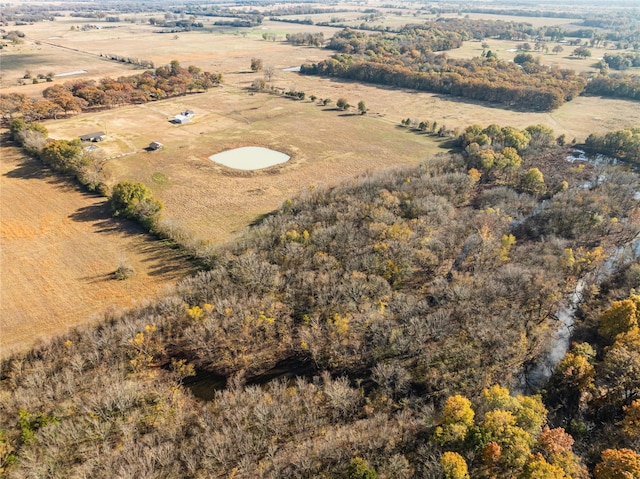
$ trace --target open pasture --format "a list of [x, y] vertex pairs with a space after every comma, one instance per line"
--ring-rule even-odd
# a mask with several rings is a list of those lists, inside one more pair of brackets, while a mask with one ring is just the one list
[[[227, 86], [213, 91], [150, 104], [119, 109], [48, 123], [51, 136], [62, 138], [73, 138], [87, 131], [107, 128], [107, 139], [98, 146], [112, 155], [137, 152], [112, 159], [106, 164], [113, 181], [131, 179], [147, 183], [165, 204], [165, 218], [200, 239], [217, 242], [224, 241], [260, 216], [280, 206], [283, 201], [310, 185], [333, 184], [341, 179], [361, 173], [401, 164], [414, 164], [438, 151], [436, 142], [426, 136], [412, 133], [374, 114], [364, 116], [336, 110], [331, 104], [325, 107], [307, 100], [295, 101], [264, 93], [251, 94], [246, 91]], [[220, 166], [209, 159], [212, 154], [243, 146], [262, 146], [291, 155], [291, 160], [279, 166], [252, 172], [245, 172]], [[195, 119], [184, 125], [175, 125], [168, 121], [171, 116], [186, 108], [195, 111]], [[153, 140], [165, 144], [161, 151], [148, 152], [143, 150]], [[357, 103], [362, 97], [353, 96], [350, 101]]]
[[[108, 171], [114, 181], [133, 179], [148, 184], [165, 204], [165, 218], [197, 239], [216, 242], [224, 241], [261, 215], [275, 209], [285, 200], [311, 184], [331, 184], [343, 178], [367, 171], [420, 161], [439, 150], [434, 138], [398, 127], [401, 118], [436, 121], [451, 130], [475, 123], [483, 125], [495, 123], [523, 128], [538, 123], [548, 124], [559, 134], [582, 141], [592, 132], [600, 132], [640, 124], [640, 111], [633, 102], [581, 96], [553, 112], [525, 113], [436, 95], [316, 77], [277, 70], [273, 82], [276, 87], [306, 91], [307, 100], [296, 101], [265, 93], [250, 93], [247, 88], [261, 73], [238, 72], [251, 59], [247, 56], [239, 59], [231, 72], [224, 71], [226, 85], [211, 91], [147, 104], [99, 112], [46, 123], [52, 137], [73, 138], [92, 131], [107, 131], [107, 140], [98, 145], [109, 156]], [[262, 146], [291, 155], [292, 160], [282, 165], [257, 172], [241, 172], [216, 165], [208, 159], [213, 154], [242, 146]], [[353, 106], [363, 99], [370, 110], [366, 116], [334, 109], [335, 101], [344, 96]], [[184, 109], [194, 110], [196, 117], [186, 125], [174, 125], [168, 120]], [[319, 98], [330, 98], [333, 102], [324, 107], [307, 99], [312, 94]], [[153, 141], [164, 143], [164, 149], [153, 152], [143, 151]], [[281, 61], [285, 60], [265, 56], [265, 61]], [[295, 52], [314, 50], [289, 47]], [[248, 43], [262, 43], [255, 39], [244, 39]]]
[[[166, 64], [176, 59], [185, 65], [194, 64], [206, 70], [233, 74], [249, 72], [250, 61], [252, 57], [264, 58], [265, 66], [283, 68], [308, 62], [316, 62], [328, 57], [332, 52], [316, 48], [301, 47], [295, 48], [283, 41], [287, 33], [310, 32], [323, 32], [326, 38], [330, 38], [337, 29], [329, 27], [320, 27], [265, 21], [263, 25], [258, 27], [234, 30], [228, 27], [220, 27], [210, 32], [195, 31], [176, 34], [166, 34], [154, 33], [160, 29], [145, 23], [117, 23], [110, 27], [83, 31], [79, 27], [85, 24], [95, 24], [86, 19], [71, 19], [65, 17], [54, 22], [42, 22], [20, 27], [26, 36], [23, 44], [11, 45], [1, 51], [2, 73], [0, 80], [0, 92], [15, 91], [35, 96], [52, 84], [43, 81], [34, 86], [29, 79], [25, 85], [17, 84], [27, 70], [33, 75], [87, 70], [86, 74], [55, 78], [54, 83], [90, 78], [95, 79], [111, 76], [129, 75], [142, 70], [134, 65], [106, 59], [108, 55], [153, 62], [157, 66]], [[274, 33], [279, 40], [275, 42], [262, 39], [263, 33]]]
[[[0, 309], [0, 356], [4, 357], [13, 351], [33, 346], [38, 340], [63, 332], [68, 328], [95, 318], [107, 309], [132, 306], [154, 296], [168, 285], [193, 272], [195, 267], [174, 251], [155, 241], [133, 224], [112, 219], [104, 198], [83, 194], [63, 180], [47, 174], [35, 160], [24, 156], [17, 148], [3, 147], [0, 169]], [[134, 268], [134, 274], [124, 282], [114, 279], [113, 273], [122, 262]]]

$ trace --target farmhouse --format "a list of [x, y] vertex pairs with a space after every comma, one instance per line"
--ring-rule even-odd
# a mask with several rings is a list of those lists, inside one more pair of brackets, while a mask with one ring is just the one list
[[88, 134], [82, 135], [79, 137], [81, 141], [86, 142], [98, 142], [103, 140], [106, 136], [105, 132], [100, 131]]
[[183, 124], [189, 122], [191, 119], [195, 114], [192, 110], [186, 110], [177, 115], [173, 118], [172, 122], [178, 124]]
[[159, 142], [153, 141], [155, 142], [151, 142], [148, 148], [149, 150], [154, 151], [159, 149], [162, 148], [163, 144]]

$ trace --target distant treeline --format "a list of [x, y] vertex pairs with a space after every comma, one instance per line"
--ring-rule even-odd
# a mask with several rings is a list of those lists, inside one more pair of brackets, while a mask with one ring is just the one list
[[135, 104], [183, 95], [195, 91], [205, 91], [219, 84], [222, 78], [221, 74], [206, 72], [195, 66], [181, 67], [179, 62], [175, 60], [168, 65], [159, 67], [154, 70], [116, 79], [106, 77], [97, 82], [93, 80], [79, 80], [51, 86], [43, 91], [43, 100], [33, 100], [21, 93], [0, 94], [0, 114], [5, 121], [20, 115], [27, 122], [42, 120], [98, 108], [111, 108], [127, 104]]
[[[497, 30], [453, 31], [426, 29], [416, 25], [403, 27], [397, 34], [379, 34], [369, 35], [363, 32], [346, 29], [332, 37], [326, 47], [341, 52], [316, 64], [302, 66], [301, 74], [318, 74], [464, 97], [470, 99], [500, 103], [512, 107], [535, 111], [550, 111], [583, 93], [636, 100], [640, 99], [640, 78], [632, 76], [597, 76], [593, 78], [578, 74], [573, 70], [550, 67], [525, 59], [517, 64], [497, 59], [496, 55], [489, 51], [483, 56], [465, 60], [452, 59], [433, 53], [459, 47], [469, 35], [480, 36]], [[497, 35], [510, 35], [514, 33], [510, 28]]]
[[640, 76], [636, 75], [599, 75], [590, 79], [586, 86], [585, 91], [586, 94], [635, 100], [640, 100]]
[[[371, 57], [380, 56], [393, 57], [415, 52], [420, 53], [449, 50], [463, 45], [463, 37], [459, 32], [425, 28], [415, 25], [404, 27], [395, 35], [370, 35], [347, 28], [335, 34], [327, 44], [327, 48], [343, 53], [352, 53], [365, 54]], [[398, 63], [406, 59], [398, 58]]]
[[301, 74], [319, 74], [446, 94], [478, 100], [502, 103], [508, 106], [537, 111], [553, 110], [582, 92], [586, 82], [573, 71], [546, 67], [528, 62], [520, 66], [513, 63], [499, 60], [489, 55], [468, 60], [457, 60], [433, 53], [434, 50], [446, 50], [462, 43], [460, 35], [456, 33], [442, 33], [422, 30], [415, 28], [393, 36], [383, 35], [371, 35], [346, 30], [333, 37], [327, 47], [351, 54], [337, 54], [328, 59], [312, 65], [302, 65]]
[[317, 33], [292, 33], [294, 34], [286, 33], [286, 41], [295, 45], [304, 45], [322, 47], [325, 41], [323, 32]]
[[626, 70], [633, 67], [640, 67], [640, 53], [623, 52], [625, 53], [617, 53], [615, 54], [605, 53], [603, 59], [609, 67], [618, 70]]

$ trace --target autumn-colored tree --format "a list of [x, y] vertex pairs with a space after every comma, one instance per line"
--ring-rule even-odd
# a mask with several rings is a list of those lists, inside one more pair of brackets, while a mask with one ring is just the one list
[[125, 181], [114, 186], [109, 200], [115, 216], [120, 216], [141, 221], [146, 228], [151, 228], [155, 220], [163, 207], [162, 203], [153, 197], [151, 190], [145, 185], [139, 182]]
[[444, 479], [469, 479], [468, 467], [465, 460], [460, 454], [453, 452], [445, 452], [442, 456], [440, 460], [444, 475]]
[[497, 384], [483, 390], [482, 395], [483, 405], [487, 410], [500, 409], [508, 411], [514, 411], [518, 409], [518, 402], [517, 398], [511, 395], [508, 389]]
[[44, 90], [42, 94], [45, 98], [58, 105], [65, 113], [74, 112], [81, 111], [84, 100], [79, 98], [74, 97], [72, 93], [68, 89], [61, 85], [54, 85]]
[[5, 121], [14, 118], [14, 115], [23, 110], [30, 101], [26, 95], [21, 93], [11, 93], [7, 94], [0, 94], [0, 115]]
[[595, 375], [595, 367], [583, 356], [572, 352], [568, 352], [555, 369], [562, 379], [562, 385], [572, 388], [582, 392], [585, 391], [593, 386]]
[[447, 398], [443, 412], [442, 424], [435, 429], [434, 434], [434, 439], [439, 443], [445, 445], [460, 445], [464, 440], [467, 434], [469, 427], [473, 426], [475, 413], [471, 407], [471, 402], [466, 398], [460, 395], [457, 395]]
[[529, 169], [522, 179], [521, 184], [521, 188], [522, 190], [535, 196], [538, 196], [544, 194], [546, 190], [546, 186], [544, 181], [544, 177], [541, 171], [537, 168], [534, 167]]
[[635, 328], [627, 332], [619, 334], [616, 338], [614, 344], [607, 349], [603, 363], [601, 377], [608, 390], [608, 394], [611, 400], [615, 402], [619, 401], [624, 402], [631, 399], [635, 399], [640, 389], [640, 328]]
[[542, 124], [537, 124], [526, 127], [525, 130], [529, 133], [530, 137], [529, 148], [545, 148], [550, 146], [555, 143], [555, 134], [553, 130], [546, 125]]
[[552, 464], [549, 464], [541, 454], [537, 453], [530, 458], [524, 466], [522, 472], [518, 475], [518, 479], [569, 479], [563, 470], [559, 467]]
[[621, 424], [621, 431], [629, 438], [633, 440], [640, 439], [640, 399], [636, 399], [628, 406], [623, 407], [623, 409], [625, 416]]
[[41, 151], [40, 156], [43, 162], [55, 170], [64, 173], [76, 173], [82, 165], [82, 147], [79, 139], [73, 140], [50, 140]]
[[484, 422], [480, 425], [481, 429], [489, 440], [497, 443], [500, 447], [502, 452], [500, 462], [507, 467], [514, 468], [522, 467], [531, 453], [531, 447], [533, 444], [533, 439], [530, 434], [520, 427], [517, 426], [517, 419], [511, 412], [499, 409], [486, 412]]
[[601, 462], [596, 465], [594, 472], [595, 479], [637, 479], [640, 475], [640, 454], [630, 449], [606, 449], [601, 454]]
[[348, 479], [378, 479], [378, 474], [374, 469], [369, 466], [368, 462], [360, 457], [356, 457], [351, 460], [348, 468], [347, 475]]
[[609, 340], [613, 340], [619, 334], [627, 332], [638, 327], [638, 304], [640, 301], [640, 296], [632, 295], [628, 299], [613, 302], [609, 308], [601, 315], [599, 332]]
[[587, 469], [576, 454], [572, 450], [574, 440], [572, 436], [565, 432], [564, 428], [557, 428], [551, 429], [545, 427], [538, 440], [538, 447], [542, 449], [544, 456], [548, 463], [558, 467], [563, 470], [567, 477], [574, 479], [587, 479], [589, 476]]

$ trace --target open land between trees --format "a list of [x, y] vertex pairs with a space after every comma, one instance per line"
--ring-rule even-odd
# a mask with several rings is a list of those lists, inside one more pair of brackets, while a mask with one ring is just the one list
[[[193, 241], [221, 244], [308, 186], [332, 184], [356, 174], [398, 165], [415, 164], [439, 151], [438, 139], [397, 127], [402, 118], [435, 121], [451, 130], [474, 124], [501, 124], [522, 128], [537, 123], [547, 124], [558, 133], [582, 142], [587, 135], [640, 124], [640, 110], [635, 102], [581, 96], [550, 113], [528, 113], [432, 94], [283, 72], [283, 68], [321, 60], [333, 52], [263, 40], [262, 33], [324, 32], [327, 39], [337, 29], [267, 21], [244, 36], [222, 29], [213, 33], [183, 32], [176, 36], [155, 34], [150, 25], [117, 23], [114, 28], [81, 32], [69, 28], [88, 21], [63, 17], [60, 21], [24, 26], [28, 41], [3, 53], [3, 75], [0, 92], [19, 92], [36, 96], [52, 82], [17, 86], [14, 81], [28, 68], [37, 73], [88, 70], [86, 75], [56, 78], [53, 84], [84, 78], [127, 75], [140, 71], [130, 65], [109, 61], [99, 55], [111, 53], [150, 60], [159, 65], [178, 59], [184, 67], [192, 64], [223, 75], [223, 86], [207, 92], [141, 105], [81, 114], [70, 118], [45, 122], [52, 138], [68, 139], [103, 129], [108, 137], [99, 146], [109, 158], [106, 169], [113, 183], [125, 179], [145, 182], [165, 204], [164, 221], [187, 233]], [[23, 210], [10, 209], [18, 224], [32, 224], [45, 202], [66, 219], [55, 229], [64, 239], [32, 235], [33, 245], [22, 241], [19, 252], [3, 246], [2, 318], [11, 318], [12, 326], [4, 319], [2, 350], [31, 343], [37, 336], [54, 334], [97, 314], [110, 304], [129, 305], [134, 297], [150, 297], [168, 280], [175, 280], [190, 269], [172, 256], [171, 274], [152, 276], [146, 271], [154, 261], [143, 254], [166, 254], [146, 236], [129, 236], [116, 228], [107, 234], [95, 223], [68, 220], [77, 209], [89, 206], [98, 210], [103, 199], [89, 197], [43, 180], [48, 195], [35, 194], [44, 187], [38, 183], [33, 192], [21, 194]], [[240, 173], [216, 165], [207, 158], [212, 154], [240, 146], [264, 146], [293, 155], [290, 163], [260, 172]], [[306, 92], [307, 100], [295, 101], [264, 93], [250, 93], [248, 88], [263, 72], [251, 72], [248, 65], [255, 56], [274, 68], [273, 87]], [[15, 204], [19, 190], [9, 172], [27, 159], [3, 159], [2, 193], [4, 206]], [[133, 264], [137, 279], [122, 282], [91, 280], [114, 271], [123, 255]], [[333, 109], [336, 100], [343, 96], [353, 105], [365, 100], [369, 110], [365, 117]], [[53, 242], [64, 252], [57, 261], [72, 259], [77, 268], [53, 265], [55, 254], [48, 252], [48, 261], [40, 261], [38, 254]], [[197, 115], [191, 123], [177, 127], [166, 120], [184, 109], [193, 109]], [[490, 47], [507, 56], [513, 42], [490, 41]], [[468, 42], [460, 49], [446, 54], [477, 54], [478, 43]], [[574, 69], [589, 70], [594, 59], [577, 59], [570, 62]], [[39, 307], [30, 303], [33, 288], [48, 296]], [[150, 154], [143, 149], [152, 141], [163, 142], [164, 149]], [[325, 108], [307, 98], [333, 99]], [[542, 55], [542, 62], [561, 61], [562, 56]], [[99, 255], [96, 260], [83, 257], [89, 253]], [[39, 287], [39, 278], [48, 284]], [[86, 266], [98, 260], [99, 266]]]

